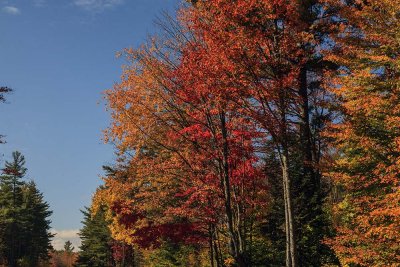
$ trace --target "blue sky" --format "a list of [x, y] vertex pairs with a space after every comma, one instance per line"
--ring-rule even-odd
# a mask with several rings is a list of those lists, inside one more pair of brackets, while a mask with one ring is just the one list
[[101, 92], [117, 82], [121, 73], [121, 65], [125, 63], [123, 59], [116, 59], [116, 53], [127, 47], [136, 47], [145, 41], [148, 35], [157, 31], [153, 20], [164, 11], [172, 12], [179, 6], [180, 0], [6, 0], [0, 0], [0, 84], [14, 88], [15, 92], [8, 97], [8, 104], [0, 104], [0, 134], [6, 135], [7, 144], [0, 146], [0, 165], [9, 158], [12, 151], [19, 150], [26, 156], [28, 170], [28, 178], [34, 179], [54, 212], [52, 219], [52, 226], [58, 234], [55, 244], [58, 248], [65, 239], [76, 239], [76, 232], [81, 226], [80, 222], [82, 218], [79, 209], [90, 204], [90, 198], [96, 188], [101, 182], [98, 176], [102, 174], [101, 165], [113, 162], [113, 146], [102, 144], [102, 131], [109, 124], [109, 117], [102, 102]]

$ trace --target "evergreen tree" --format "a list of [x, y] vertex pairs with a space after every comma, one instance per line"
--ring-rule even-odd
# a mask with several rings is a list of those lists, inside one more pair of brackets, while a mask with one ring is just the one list
[[82, 243], [80, 247], [80, 251], [76, 266], [113, 266], [113, 262], [112, 247], [113, 240], [111, 236], [111, 233], [108, 227], [108, 224], [105, 218], [105, 210], [101, 208], [92, 216], [91, 210], [89, 208], [85, 208], [82, 212], [84, 216], [83, 227], [80, 231], [79, 236], [81, 237]]
[[0, 178], [0, 242], [1, 250], [0, 254], [5, 261], [10, 266], [17, 266], [17, 259], [21, 258], [23, 241], [22, 239], [24, 231], [24, 217], [22, 205], [23, 203], [23, 187], [24, 183], [21, 181], [25, 174], [27, 169], [24, 167], [25, 163], [25, 157], [19, 152], [13, 152], [13, 160], [10, 162], [6, 161], [5, 166], [3, 170], [3, 174]]
[[64, 247], [64, 251], [68, 253], [72, 253], [73, 252], [75, 248], [72, 246], [72, 242], [69, 240], [65, 242]]
[[51, 239], [54, 235], [50, 233], [50, 225], [51, 221], [47, 218], [53, 213], [49, 209], [49, 204], [43, 200], [43, 195], [36, 187], [35, 183], [31, 181], [24, 186], [24, 194], [23, 211], [25, 220], [24, 223], [24, 229], [25, 233], [24, 238], [24, 249], [23, 253], [25, 256], [25, 260], [29, 266], [36, 266], [40, 260], [45, 261], [49, 259], [48, 252], [52, 247], [51, 244]]
[[25, 157], [19, 152], [13, 152], [13, 160], [5, 163], [2, 176], [0, 176], [0, 262], [12, 267], [17, 266], [37, 266], [40, 260], [47, 260], [48, 251], [51, 247], [50, 242], [52, 235], [49, 231], [50, 229], [50, 222], [48, 218], [52, 213], [49, 209], [49, 205], [43, 200], [43, 196], [38, 190], [33, 182], [26, 183], [21, 180], [25, 176], [27, 169], [24, 167], [25, 163]]

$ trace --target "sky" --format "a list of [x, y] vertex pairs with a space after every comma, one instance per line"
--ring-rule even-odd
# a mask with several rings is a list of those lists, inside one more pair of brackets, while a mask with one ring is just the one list
[[113, 163], [114, 158], [113, 147], [102, 142], [102, 131], [109, 125], [110, 119], [102, 99], [102, 92], [118, 82], [121, 72], [121, 66], [127, 62], [122, 58], [117, 59], [115, 54], [128, 47], [137, 47], [158, 30], [154, 21], [165, 11], [173, 13], [180, 4], [178, 0], [0, 0], [0, 85], [10, 87], [15, 91], [7, 97], [7, 104], [0, 104], [0, 134], [5, 135], [7, 144], [0, 145], [0, 166], [4, 166], [4, 161], [10, 159], [12, 151], [18, 150], [26, 156], [28, 172], [27, 179], [33, 179], [53, 211], [52, 220], [52, 231], [57, 234], [52, 244], [59, 250], [66, 240], [71, 240], [78, 247], [77, 231], [81, 228], [82, 215], [79, 210], [90, 204], [90, 199], [96, 188], [101, 183], [102, 165]]

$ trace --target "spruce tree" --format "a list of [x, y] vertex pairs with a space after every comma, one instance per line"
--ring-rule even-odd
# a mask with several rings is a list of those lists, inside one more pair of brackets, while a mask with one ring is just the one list
[[17, 260], [21, 258], [23, 241], [22, 236], [24, 225], [24, 215], [22, 211], [23, 197], [23, 184], [22, 179], [25, 175], [27, 169], [24, 167], [25, 163], [25, 157], [19, 152], [17, 151], [12, 153], [13, 159], [11, 162], [6, 161], [5, 166], [3, 170], [3, 174], [0, 178], [0, 238], [1, 250], [0, 254], [7, 264], [12, 267], [17, 266]]
[[49, 259], [48, 252], [52, 247], [51, 244], [51, 239], [54, 235], [50, 233], [50, 225], [51, 221], [47, 218], [53, 213], [49, 209], [49, 204], [44, 201], [42, 192], [41, 194], [32, 180], [24, 186], [24, 194], [23, 211], [25, 220], [24, 225], [25, 234], [24, 237], [24, 250], [23, 252], [25, 259], [29, 266], [36, 266], [40, 260], [45, 261]]
[[80, 251], [76, 266], [113, 266], [113, 262], [112, 247], [113, 240], [111, 236], [111, 233], [108, 227], [108, 224], [105, 218], [105, 210], [101, 208], [92, 216], [91, 210], [89, 208], [85, 208], [82, 212], [84, 216], [83, 227], [80, 231], [79, 235], [82, 241], [82, 243], [80, 247]]
[[37, 266], [40, 260], [47, 260], [48, 251], [51, 247], [50, 243], [52, 235], [50, 233], [50, 222], [48, 218], [52, 213], [49, 209], [49, 205], [43, 200], [43, 196], [32, 181], [28, 183], [21, 180], [26, 175], [25, 160], [24, 156], [19, 152], [13, 152], [13, 160], [10, 162], [6, 161], [3, 173], [0, 177], [0, 263], [11, 267], [18, 266]]
[[67, 240], [64, 245], [64, 251], [68, 253], [72, 253], [73, 252], [75, 248], [72, 246], [72, 242], [69, 240]]

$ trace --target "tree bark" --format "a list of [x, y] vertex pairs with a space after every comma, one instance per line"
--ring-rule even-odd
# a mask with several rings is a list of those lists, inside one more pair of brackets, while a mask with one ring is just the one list
[[287, 245], [286, 252], [287, 250], [286, 261], [287, 259], [286, 266], [289, 267], [293, 267], [297, 266], [296, 251], [296, 244], [294, 223], [293, 210], [292, 200], [291, 193], [291, 182], [288, 165], [288, 154], [287, 149], [284, 148], [283, 152], [281, 156], [282, 160], [282, 171], [284, 191], [285, 213], [285, 228], [288, 232], [286, 234]]
[[234, 222], [234, 212], [232, 206], [231, 200], [232, 196], [230, 180], [229, 167], [229, 155], [228, 134], [226, 126], [226, 116], [225, 112], [220, 112], [220, 117], [222, 140], [222, 182], [224, 191], [225, 203], [225, 209], [227, 220], [227, 225], [230, 238], [230, 243], [231, 255], [235, 258], [236, 264], [240, 267], [248, 267], [246, 264], [243, 253], [244, 253], [241, 248], [244, 247], [240, 243], [241, 240], [239, 239], [240, 229], [235, 229]]

